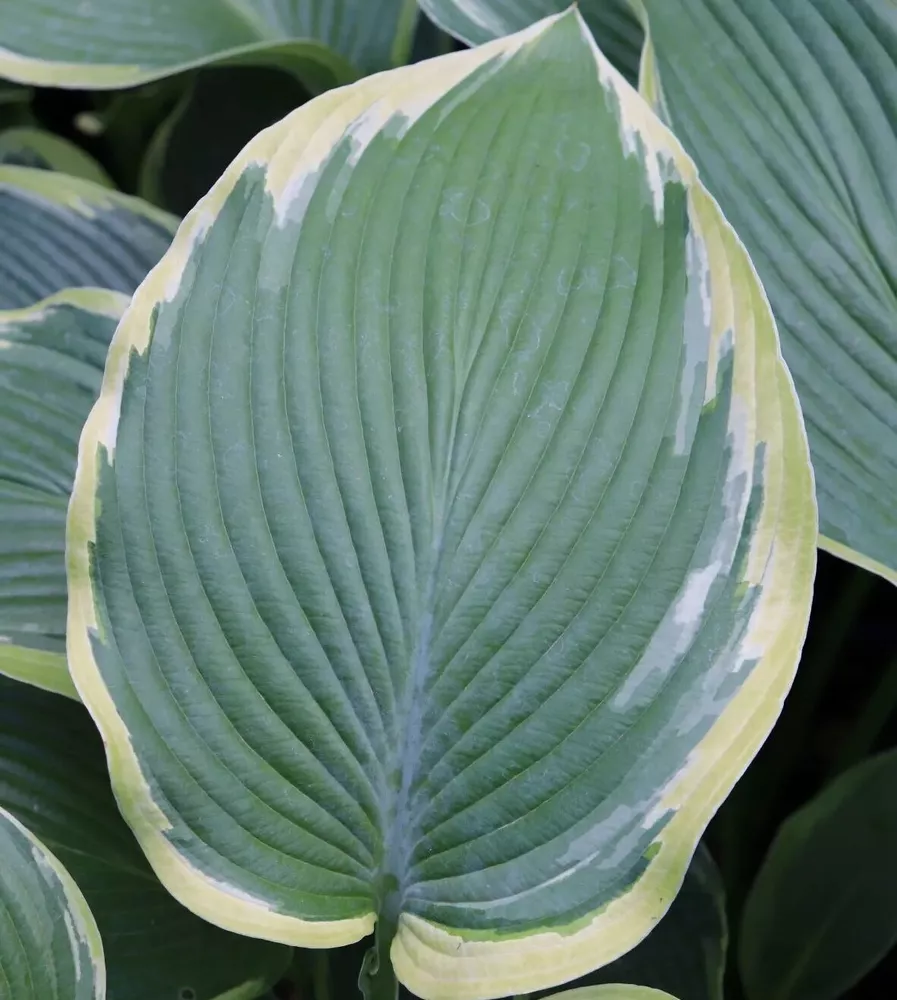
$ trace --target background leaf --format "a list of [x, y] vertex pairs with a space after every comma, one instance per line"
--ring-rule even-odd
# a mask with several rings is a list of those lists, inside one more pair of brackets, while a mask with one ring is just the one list
[[65, 518], [74, 475], [80, 431], [99, 392], [109, 341], [128, 300], [117, 293], [91, 290], [65, 293], [23, 311], [0, 313], [0, 672], [76, 698], [65, 660], [66, 587], [65, 564]]
[[[32, 829], [68, 869], [95, 916], [105, 949], [109, 1000], [225, 1000], [253, 1000], [282, 974], [291, 959], [287, 948], [225, 933], [201, 921], [178, 904], [156, 880], [118, 811], [109, 784], [102, 743], [86, 711], [76, 702], [0, 677], [0, 806]], [[13, 992], [8, 1000], [31, 1000], [29, 994]], [[32, 1000], [45, 1000], [53, 994], [36, 992]], [[81, 995], [62, 990], [58, 1000]]]
[[5, 1000], [102, 1000], [106, 997], [102, 946], [94, 920], [81, 893], [61, 864], [16, 818], [0, 807], [0, 999]]
[[[478, 45], [523, 29], [549, 15], [559, 13], [570, 7], [568, 0], [419, 0], [420, 6], [431, 19], [449, 33], [471, 45]], [[637, 81], [643, 38], [641, 29], [628, 0], [579, 0], [578, 7], [606, 56], [632, 82]]]
[[647, 91], [699, 166], [702, 177], [751, 253], [777, 317], [785, 357], [796, 383], [808, 429], [818, 491], [823, 547], [897, 581], [897, 514], [892, 500], [897, 484], [897, 184], [897, 5], [879, 0], [674, 0], [643, 0], [654, 42]]
[[0, 132], [0, 163], [54, 171], [82, 178], [105, 187], [113, 187], [112, 181], [103, 168], [77, 145], [46, 130], [30, 127], [19, 127]]
[[67, 0], [6, 0], [0, 7], [0, 76], [42, 86], [120, 89], [214, 62], [281, 66], [297, 74], [314, 93], [353, 79], [355, 71], [370, 72], [388, 67], [394, 60], [403, 61], [412, 40], [414, 4], [401, 0], [185, 0], [149, 8], [144, 0], [94, 0], [74, 6]]
[[897, 750], [868, 760], [841, 776], [813, 801], [786, 821], [773, 843], [746, 903], [740, 937], [739, 962], [745, 987], [751, 1000], [832, 1000], [845, 994], [897, 941], [897, 867], [893, 847], [897, 839]]
[[0, 309], [15, 309], [27, 306], [69, 287], [96, 286], [130, 294], [166, 250], [176, 225], [176, 219], [142, 202], [81, 179], [33, 168], [0, 166], [0, 287]]

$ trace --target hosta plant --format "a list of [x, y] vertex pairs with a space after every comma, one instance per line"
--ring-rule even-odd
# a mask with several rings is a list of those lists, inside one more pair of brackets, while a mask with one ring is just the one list
[[[0, 64], [15, 110], [0, 138], [0, 595], [0, 999], [133, 1000], [481, 1000], [530, 997], [548, 1000], [832, 1000], [852, 987], [897, 940], [891, 879], [872, 866], [894, 832], [891, 754], [879, 755], [897, 685], [887, 672], [840, 748], [840, 780], [811, 784], [781, 809], [750, 793], [799, 761], [762, 759], [698, 842], [777, 722], [802, 657], [819, 546], [891, 580], [897, 563], [886, 498], [891, 450], [894, 201], [885, 168], [894, 139], [897, 8], [886, 0], [584, 0], [576, 9], [554, 0], [322, 0], [190, 0], [169, 4], [0, 2]], [[789, 731], [810, 746], [828, 672], [819, 657], [816, 692]]]

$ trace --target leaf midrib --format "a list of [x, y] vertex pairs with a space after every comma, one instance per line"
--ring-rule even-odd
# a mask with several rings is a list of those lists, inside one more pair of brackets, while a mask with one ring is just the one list
[[423, 734], [424, 694], [430, 663], [438, 572], [443, 547], [444, 531], [441, 523], [434, 533], [431, 554], [432, 561], [420, 610], [420, 624], [411, 660], [411, 665], [401, 700], [399, 719], [404, 721], [396, 769], [400, 775], [399, 784], [386, 811], [383, 859], [378, 881], [380, 885], [380, 912], [394, 918], [398, 917], [409, 882], [410, 859], [417, 832], [410, 806], [411, 791], [417, 774], [418, 752]]

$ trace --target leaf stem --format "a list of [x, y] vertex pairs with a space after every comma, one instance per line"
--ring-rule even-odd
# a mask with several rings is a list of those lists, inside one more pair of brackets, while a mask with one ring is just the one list
[[398, 1000], [398, 984], [390, 957], [390, 950], [397, 926], [395, 921], [386, 920], [381, 912], [376, 928], [374, 943], [365, 955], [359, 978], [359, 988], [365, 1000]]
[[331, 1000], [329, 953], [323, 950], [315, 953], [313, 960], [313, 992], [314, 1000]]
[[394, 41], [391, 52], [391, 62], [394, 67], [401, 67], [407, 63], [411, 54], [416, 28], [421, 15], [417, 0], [405, 0], [400, 11]]

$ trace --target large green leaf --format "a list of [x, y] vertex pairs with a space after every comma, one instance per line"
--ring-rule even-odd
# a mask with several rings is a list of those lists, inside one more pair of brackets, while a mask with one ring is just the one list
[[[76, 702], [0, 677], [0, 807], [28, 826], [65, 866], [91, 908], [103, 940], [108, 976], [109, 1000], [253, 1000], [281, 975], [290, 959], [288, 948], [232, 935], [202, 921], [178, 904], [156, 879], [118, 811], [111, 791], [101, 740], [86, 711]], [[13, 991], [7, 999], [0, 980], [0, 996], [5, 1000], [31, 1000], [31, 994]], [[71, 1000], [82, 995], [62, 989], [58, 1000]], [[32, 1000], [47, 1000], [57, 994], [37, 992]], [[0, 884], [6, 876], [6, 865], [0, 868]], [[7, 935], [0, 932], [0, 949]]]
[[[478, 45], [522, 29], [549, 15], [563, 11], [571, 5], [567, 0], [419, 0], [420, 6], [434, 22], [456, 37], [472, 45]], [[579, 9], [605, 54], [631, 81], [637, 80], [643, 40], [642, 30], [628, 0], [579, 0]]]
[[35, 168], [0, 166], [0, 310], [25, 307], [68, 287], [98, 286], [130, 294], [168, 247], [177, 220], [137, 200], [84, 180]]
[[831, 1000], [846, 995], [848, 990], [897, 943], [897, 862], [893, 853], [897, 835], [897, 750], [870, 759], [841, 776], [818, 797], [786, 821], [776, 837], [749, 896], [743, 916], [739, 958], [743, 981], [750, 1000]]
[[311, 102], [252, 142], [180, 229], [170, 253], [137, 292], [115, 335], [101, 396], [84, 431], [69, 521], [69, 666], [106, 739], [119, 802], [161, 878], [189, 907], [226, 927], [304, 945], [344, 945], [378, 929], [403, 982], [427, 1000], [497, 996], [565, 983], [629, 950], [672, 903], [703, 827], [770, 729], [791, 681], [806, 624], [815, 559], [816, 519], [804, 433], [769, 311], [749, 261], [672, 136], [600, 54], [574, 10], [493, 44], [374, 77]]
[[817, 482], [823, 547], [897, 582], [897, 510], [892, 501], [897, 485], [897, 66], [897, 4], [884, 0], [643, 0], [653, 44], [647, 55], [643, 86], [698, 164], [701, 175], [750, 251], [770, 298], [806, 418]]
[[129, 300], [120, 294], [95, 290], [68, 291], [27, 309], [0, 313], [0, 673], [76, 698], [65, 660], [66, 596], [65, 555], [65, 518], [76, 466], [78, 441], [83, 424], [99, 392], [106, 355], [115, 326]]
[[64, 0], [4, 0], [0, 5], [0, 75], [13, 80], [46, 86], [92, 89], [120, 89], [212, 63], [278, 65], [297, 73], [315, 93], [354, 78], [356, 71], [371, 72], [404, 60], [410, 47], [416, 9], [412, 0], [182, 0], [164, 5], [149, 4], [144, 0], [94, 0], [79, 4]]
[[92, 915], [80, 891], [62, 865], [16, 818], [0, 806], [0, 1000], [104, 1000], [106, 994], [102, 944]]
[[728, 937], [724, 890], [720, 874], [709, 852], [700, 846], [687, 872], [683, 886], [668, 912], [643, 942], [630, 952], [586, 979], [586, 984], [629, 982], [668, 992], [683, 1000], [723, 1000], [723, 983], [726, 965]]

